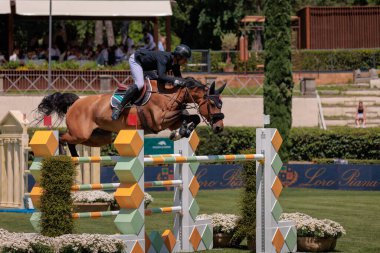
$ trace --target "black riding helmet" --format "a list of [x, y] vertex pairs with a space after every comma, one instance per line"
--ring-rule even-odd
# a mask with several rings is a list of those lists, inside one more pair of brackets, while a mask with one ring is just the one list
[[174, 50], [173, 54], [176, 56], [177, 56], [188, 59], [191, 57], [191, 50], [187, 45], [181, 44], [177, 46]]

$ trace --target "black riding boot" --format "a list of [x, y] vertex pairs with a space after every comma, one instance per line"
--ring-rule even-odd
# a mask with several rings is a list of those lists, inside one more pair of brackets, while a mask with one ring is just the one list
[[127, 103], [127, 102], [132, 105], [135, 101], [137, 98], [138, 90], [139, 92], [137, 85], [135, 84], [131, 85], [130, 85], [128, 89], [127, 89], [123, 98], [121, 102], [118, 107], [112, 108], [112, 120], [117, 120], [120, 116], [120, 115]]

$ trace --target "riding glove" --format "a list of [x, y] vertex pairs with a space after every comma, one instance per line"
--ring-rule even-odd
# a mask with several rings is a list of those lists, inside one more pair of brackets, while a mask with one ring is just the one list
[[181, 87], [185, 86], [185, 80], [183, 79], [176, 79], [173, 84], [175, 84], [173, 85], [177, 87]]

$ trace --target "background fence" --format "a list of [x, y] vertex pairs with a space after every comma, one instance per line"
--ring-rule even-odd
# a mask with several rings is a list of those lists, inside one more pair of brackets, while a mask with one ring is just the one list
[[[61, 65], [72, 68], [63, 71], [58, 62], [53, 65], [60, 69], [53, 69], [51, 77], [52, 83], [48, 85], [48, 70], [33, 69], [33, 64], [28, 63], [24, 66], [16, 65], [0, 66], [0, 94], [44, 94], [50, 91], [60, 91], [87, 94], [112, 91], [116, 88], [118, 83], [127, 84], [132, 82], [127, 64], [118, 65], [116, 69], [106, 70], [107, 66], [98, 70], [82, 70], [78, 64], [68, 64], [71, 62], [65, 62]], [[212, 78], [227, 84], [228, 95], [261, 95], [264, 78], [264, 52], [251, 51], [249, 60], [245, 63], [239, 60], [239, 51], [226, 51], [194, 50], [192, 58], [184, 70], [185, 76], [193, 76], [205, 82], [210, 83]], [[296, 50], [292, 51], [293, 72], [310, 72], [314, 73], [350, 71], [357, 69], [364, 69], [377, 68], [380, 63], [380, 49], [357, 49], [353, 50]], [[226, 61], [229, 55], [231, 62], [231, 66], [227, 66]]]

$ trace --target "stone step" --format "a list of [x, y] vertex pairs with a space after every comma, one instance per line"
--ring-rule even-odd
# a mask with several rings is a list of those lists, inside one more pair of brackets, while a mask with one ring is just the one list
[[[355, 126], [355, 121], [354, 119], [352, 120], [325, 120], [327, 126]], [[378, 127], [380, 123], [380, 119], [373, 119], [371, 120], [367, 120], [366, 125], [366, 126], [377, 127]]]
[[374, 106], [372, 105], [380, 106], [380, 95], [379, 97], [375, 96], [367, 96], [365, 97], [325, 97], [321, 98], [321, 102], [323, 106], [355, 106], [355, 108], [358, 104], [360, 100], [363, 102], [365, 106]]
[[376, 95], [380, 96], [380, 90], [376, 89], [373, 89], [369, 90], [352, 90], [342, 91], [342, 93], [340, 94], [344, 95], [367, 96], [372, 96]]
[[[339, 106], [333, 107], [327, 107], [323, 106], [323, 111], [325, 116], [330, 116], [349, 115], [356, 115], [357, 109], [356, 107], [343, 107]], [[367, 116], [376, 116], [380, 115], [380, 107], [370, 106], [371, 107], [366, 107], [366, 112]]]
[[[380, 119], [380, 115], [378, 111], [368, 111], [367, 109], [366, 116], [368, 118], [377, 118], [379, 117]], [[345, 112], [345, 115], [348, 116], [355, 116], [357, 112], [356, 111], [354, 112]]]

